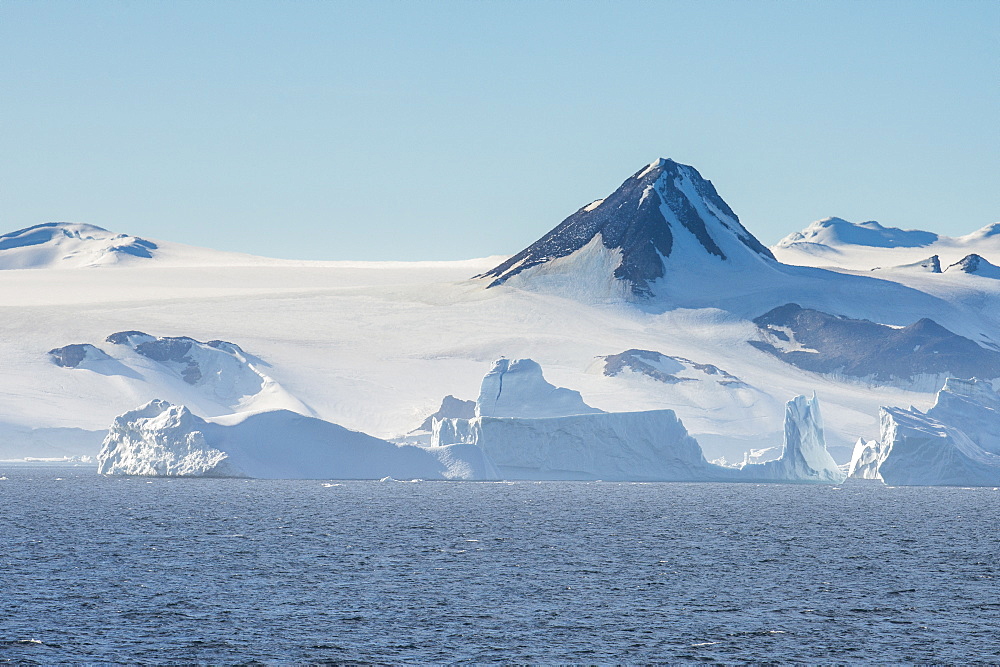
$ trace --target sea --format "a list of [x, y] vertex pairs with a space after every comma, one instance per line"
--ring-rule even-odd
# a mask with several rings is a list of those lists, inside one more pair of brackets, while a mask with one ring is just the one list
[[93, 467], [0, 464], [0, 661], [15, 663], [269, 664], [556, 663], [1000, 663], [1000, 489], [892, 487], [856, 480], [839, 486], [692, 483], [300, 481], [102, 477]]

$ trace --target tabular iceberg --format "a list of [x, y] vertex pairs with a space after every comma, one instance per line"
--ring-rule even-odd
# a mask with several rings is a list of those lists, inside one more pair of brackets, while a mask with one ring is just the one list
[[[458, 443], [476, 445], [495, 466], [500, 476], [509, 479], [591, 479], [645, 481], [761, 481], [837, 483], [845, 477], [826, 450], [817, 398], [796, 397], [786, 408], [784, 450], [779, 460], [732, 469], [707, 462], [697, 441], [690, 435], [672, 410], [602, 413], [586, 405], [578, 393], [554, 388], [543, 380], [540, 366], [530, 360], [502, 361], [497, 362], [484, 379], [475, 419], [434, 419], [431, 449]], [[519, 368], [517, 384], [501, 383], [508, 368]], [[501, 415], [496, 414], [496, 396], [503, 396], [507, 407]], [[580, 415], [566, 412], [573, 408], [589, 411]], [[516, 407], [529, 405], [531, 409], [520, 413]], [[545, 396], [558, 397], [546, 404]]]
[[552, 480], [560, 479], [624, 481], [735, 481], [741, 471], [707, 463], [697, 442], [689, 434], [671, 409], [639, 412], [603, 413], [537, 418], [507, 417], [479, 417], [471, 419], [444, 419], [435, 422], [431, 449], [456, 443], [475, 445], [495, 465], [498, 475], [506, 479]]
[[565, 388], [554, 386], [545, 380], [540, 365], [531, 359], [510, 360], [502, 357], [496, 361], [483, 379], [479, 396], [475, 408], [475, 415], [486, 417], [514, 417], [537, 418], [599, 413], [604, 412], [586, 404], [579, 392]]
[[851, 477], [882, 480], [891, 485], [1000, 486], [1000, 396], [984, 381], [949, 378], [938, 395], [936, 404], [925, 414], [915, 408], [883, 407], [880, 412], [881, 433], [879, 441], [857, 443], [850, 467]]
[[101, 474], [282, 478], [395, 479], [532, 480], [839, 482], [843, 476], [826, 450], [817, 399], [797, 398], [787, 404], [784, 450], [779, 460], [733, 468], [711, 464], [672, 410], [606, 413], [587, 405], [578, 392], [553, 386], [544, 380], [540, 366], [531, 360], [499, 360], [484, 379], [474, 418], [434, 418], [430, 447], [392, 443], [324, 421], [286, 410], [236, 414], [210, 419], [202, 419], [185, 407], [156, 400], [115, 419], [98, 458]]

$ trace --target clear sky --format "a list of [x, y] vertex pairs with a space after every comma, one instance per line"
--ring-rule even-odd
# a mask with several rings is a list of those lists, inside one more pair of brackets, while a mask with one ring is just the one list
[[995, 0], [920, 2], [474, 2], [254, 2], [0, 1], [0, 233], [52, 220], [86, 222], [135, 235], [271, 256], [316, 259], [455, 259], [517, 252], [581, 206], [610, 192], [643, 165], [662, 155], [694, 166], [715, 185], [746, 226], [766, 244], [827, 215], [959, 235], [1000, 220], [1000, 6]]

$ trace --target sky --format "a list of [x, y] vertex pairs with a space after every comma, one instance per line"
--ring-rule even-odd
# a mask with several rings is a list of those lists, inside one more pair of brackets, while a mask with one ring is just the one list
[[150, 238], [286, 258], [378, 260], [457, 259], [515, 253], [582, 206], [608, 194], [644, 165], [662, 156], [692, 165], [713, 183], [747, 228], [767, 245], [828, 215], [960, 236], [1000, 219], [1000, 3], [994, 1], [704, 2], [567, 1], [351, 2], [0, 1], [0, 234], [47, 221], [82, 222]]

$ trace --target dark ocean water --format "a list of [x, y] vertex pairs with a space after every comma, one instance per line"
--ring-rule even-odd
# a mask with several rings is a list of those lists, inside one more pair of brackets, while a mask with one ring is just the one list
[[91, 468], [0, 466], [0, 610], [0, 658], [16, 662], [499, 662], [901, 662], [1000, 663], [1000, 491], [992, 489], [888, 488], [874, 482], [837, 487], [714, 484], [350, 482], [101, 478]]

